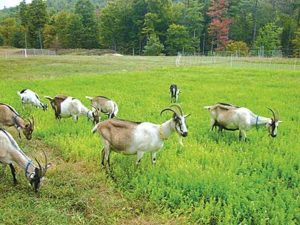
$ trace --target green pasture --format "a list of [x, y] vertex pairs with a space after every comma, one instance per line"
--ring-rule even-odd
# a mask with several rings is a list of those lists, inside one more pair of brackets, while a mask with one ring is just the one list
[[[33, 115], [36, 122], [36, 129], [33, 134], [33, 142], [40, 141], [51, 149], [53, 165], [47, 176], [48, 180], [37, 197], [28, 187], [22, 171], [18, 173], [20, 184], [13, 188], [9, 169], [0, 180], [0, 224], [131, 224], [123, 218], [154, 214], [154, 218], [150, 216], [150, 224], [170, 223], [212, 224], [300, 224], [300, 178], [299, 174], [300, 160], [300, 116], [299, 112], [300, 98], [300, 71], [294, 70], [250, 67], [245, 68], [226, 65], [205, 65], [189, 67], [175, 67], [175, 58], [159, 57], [104, 57], [52, 56], [54, 57], [0, 59], [0, 101], [13, 105], [23, 116]], [[176, 133], [166, 142], [162, 150], [158, 153], [157, 164], [153, 167], [149, 155], [145, 155], [140, 166], [135, 166], [136, 156], [126, 156], [112, 153], [111, 164], [114, 179], [105, 176], [105, 172], [100, 166], [100, 153], [102, 146], [98, 135], [90, 133], [93, 125], [82, 116], [76, 124], [71, 118], [56, 122], [52, 108], [45, 112], [32, 108], [22, 109], [21, 102], [15, 91], [25, 88], [29, 88], [37, 92], [40, 96], [62, 94], [69, 95], [80, 99], [88, 107], [89, 103], [85, 96], [103, 95], [114, 99], [119, 105], [118, 117], [135, 121], [146, 121], [159, 124], [170, 118], [172, 114], [160, 116], [160, 110], [170, 105], [169, 88], [170, 83], [175, 83], [181, 88], [180, 103], [184, 112], [193, 114], [187, 119], [189, 134], [183, 141], [184, 145], [180, 147]], [[203, 107], [217, 102], [227, 102], [250, 108], [254, 112], [263, 116], [272, 116], [267, 106], [277, 110], [282, 121], [276, 138], [269, 137], [265, 128], [253, 129], [247, 133], [249, 141], [245, 142], [238, 141], [238, 132], [209, 132], [210, 124], [209, 114]], [[114, 193], [124, 196], [125, 206], [135, 203], [130, 213], [115, 206]], [[20, 146], [30, 155], [40, 152], [39, 145], [33, 145], [22, 139]], [[109, 189], [106, 195], [100, 192], [104, 187]], [[80, 171], [83, 167], [87, 170], [84, 174]], [[72, 164], [80, 166], [72, 168]], [[68, 163], [64, 168], [63, 162]], [[102, 115], [103, 121], [107, 117]]]

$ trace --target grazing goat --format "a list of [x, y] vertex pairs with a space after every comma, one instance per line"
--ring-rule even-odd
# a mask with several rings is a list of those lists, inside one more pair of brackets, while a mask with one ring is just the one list
[[118, 111], [118, 107], [116, 103], [112, 100], [108, 98], [103, 96], [99, 96], [93, 97], [86, 96], [86, 98], [90, 100], [92, 104], [92, 107], [96, 108], [98, 111], [108, 115], [108, 118], [113, 118], [116, 116], [117, 116]]
[[104, 147], [102, 151], [102, 165], [105, 166], [105, 162], [107, 162], [109, 168], [110, 166], [109, 158], [111, 150], [128, 155], [137, 154], [137, 159], [136, 164], [139, 164], [145, 152], [152, 152], [152, 163], [155, 164], [157, 151], [163, 147], [164, 141], [168, 139], [171, 134], [175, 131], [182, 137], [186, 137], [188, 134], [188, 130], [186, 124], [186, 115], [184, 115], [180, 106], [176, 105], [171, 105], [171, 106], [162, 110], [161, 113], [168, 111], [173, 112], [173, 117], [169, 120], [160, 125], [147, 122], [133, 122], [125, 120], [111, 119], [98, 123], [92, 130], [93, 133], [98, 132], [101, 136], [104, 143]]
[[1, 103], [0, 104], [0, 125], [6, 126], [9, 127], [13, 126], [18, 130], [19, 136], [21, 139], [21, 134], [20, 130], [22, 130], [25, 136], [29, 141], [32, 137], [32, 133], [34, 129], [34, 121], [33, 117], [32, 120], [28, 120], [28, 123], [25, 122], [25, 121], [18, 113], [14, 108], [9, 105]]
[[171, 100], [171, 104], [172, 102], [176, 103], [178, 101], [179, 93], [181, 92], [179, 88], [178, 88], [176, 84], [171, 84], [170, 87], [170, 92]]
[[92, 122], [97, 123], [99, 122], [99, 116], [98, 111], [97, 109], [91, 110], [90, 110], [83, 105], [80, 100], [79, 100], [75, 98], [61, 95], [58, 95], [53, 98], [48, 96], [44, 96], [50, 101], [50, 103], [55, 113], [56, 120], [57, 119], [65, 118], [72, 117], [73, 117], [74, 121], [77, 122], [80, 115], [86, 115], [88, 119], [92, 120]]
[[15, 168], [13, 164], [15, 163], [25, 171], [25, 177], [27, 178], [36, 193], [38, 191], [41, 185], [43, 178], [46, 173], [47, 169], [49, 166], [47, 162], [47, 157], [44, 151], [45, 159], [45, 165], [44, 169], [36, 158], [37, 166], [35, 165], [29, 157], [25, 155], [11, 135], [6, 131], [0, 128], [0, 163], [11, 166], [10, 167], [13, 178], [13, 182], [15, 186], [17, 182]]
[[25, 89], [20, 92], [18, 90], [17, 94], [21, 97], [21, 100], [24, 107], [24, 104], [30, 104], [38, 108], [42, 108], [44, 111], [47, 110], [47, 104], [43, 104], [40, 100], [38, 95], [36, 93], [29, 89]]
[[219, 131], [222, 131], [223, 129], [232, 131], [239, 130], [239, 138], [245, 141], [246, 137], [246, 131], [250, 129], [251, 127], [255, 126], [257, 127], [261, 125], [265, 125], [268, 129], [269, 134], [273, 137], [277, 137], [277, 130], [280, 122], [277, 116], [272, 109], [268, 108], [272, 113], [273, 118], [268, 118], [256, 115], [248, 109], [243, 107], [238, 107], [230, 104], [224, 103], [218, 103], [212, 106], [205, 106], [204, 108], [209, 110], [211, 117], [211, 129], [212, 131], [215, 127], [219, 127]]

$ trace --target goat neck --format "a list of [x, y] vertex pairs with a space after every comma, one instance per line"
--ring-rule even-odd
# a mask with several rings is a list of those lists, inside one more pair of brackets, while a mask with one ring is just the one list
[[20, 116], [16, 115], [14, 117], [15, 122], [17, 126], [23, 129], [25, 128], [25, 122]]
[[88, 108], [83, 105], [82, 104], [81, 110], [81, 114], [86, 116], [91, 119], [92, 117], [93, 119], [92, 111], [88, 109]]
[[271, 123], [272, 121], [272, 119], [265, 117], [253, 114], [251, 116], [251, 126], [255, 126], [264, 125], [268, 123]]
[[19, 150], [20, 151], [15, 151], [11, 153], [13, 160], [14, 161], [22, 168], [23, 168], [25, 172], [25, 175], [28, 179], [30, 175], [30, 174], [34, 173], [35, 166], [34, 165], [32, 162], [32, 160], [23, 153], [23, 152]]
[[171, 119], [167, 121], [160, 125], [159, 130], [159, 134], [161, 139], [164, 140], [168, 139], [174, 131], [175, 129], [175, 123], [173, 119]]

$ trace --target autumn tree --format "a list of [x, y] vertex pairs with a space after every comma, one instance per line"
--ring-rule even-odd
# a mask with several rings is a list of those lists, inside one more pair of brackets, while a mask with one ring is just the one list
[[207, 14], [211, 17], [211, 22], [208, 29], [210, 35], [212, 39], [212, 46], [215, 47], [215, 50], [224, 50], [229, 40], [228, 36], [229, 32], [229, 26], [231, 22], [231, 21], [227, 16], [228, 4], [227, 0], [212, 0], [211, 5], [208, 10]]

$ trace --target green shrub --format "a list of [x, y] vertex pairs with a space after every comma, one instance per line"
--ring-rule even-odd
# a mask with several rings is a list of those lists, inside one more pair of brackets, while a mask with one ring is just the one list
[[232, 41], [226, 46], [226, 50], [230, 52], [231, 54], [241, 56], [247, 56], [249, 52], [249, 49], [246, 43], [242, 41]]

